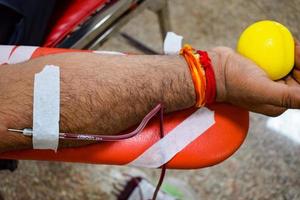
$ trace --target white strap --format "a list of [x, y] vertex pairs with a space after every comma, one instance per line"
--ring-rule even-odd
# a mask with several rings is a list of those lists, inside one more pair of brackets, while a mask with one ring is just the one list
[[29, 60], [34, 52], [38, 47], [32, 46], [18, 46], [14, 51], [11, 56], [10, 56], [8, 60], [8, 64], [13, 64], [23, 62]]
[[60, 76], [59, 67], [51, 65], [46, 65], [43, 70], [39, 73], [35, 74], [34, 83], [34, 91], [33, 114], [33, 149], [51, 149], [56, 151], [58, 146], [59, 136], [59, 122], [60, 108], [59, 110], [60, 102]]
[[127, 55], [125, 54], [120, 52], [114, 51], [102, 51], [96, 50], [92, 52], [98, 54], [115, 55]]
[[183, 37], [172, 32], [168, 32], [164, 41], [164, 53], [169, 55], [176, 54], [178, 55], [180, 50], [182, 46], [182, 43]]
[[176, 127], [171, 131], [164, 137], [149, 148], [137, 158], [128, 165], [143, 167], [153, 168], [157, 168], [161, 166], [171, 160], [176, 154], [184, 149], [188, 145], [196, 139], [215, 123], [214, 116], [214, 112], [205, 107], [201, 108], [196, 111]]
[[16, 46], [6, 45], [0, 45], [0, 65], [1, 65], [8, 62], [9, 57], [12, 52], [12, 51], [15, 47]]

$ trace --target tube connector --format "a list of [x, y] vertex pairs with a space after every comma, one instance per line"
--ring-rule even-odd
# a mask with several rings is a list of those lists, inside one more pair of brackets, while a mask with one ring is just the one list
[[32, 136], [33, 132], [31, 128], [26, 128], [22, 130], [16, 129], [8, 129], [8, 131], [21, 133], [25, 136]]

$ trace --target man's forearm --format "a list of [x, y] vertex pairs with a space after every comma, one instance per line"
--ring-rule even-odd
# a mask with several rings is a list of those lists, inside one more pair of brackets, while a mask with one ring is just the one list
[[162, 102], [167, 112], [183, 109], [193, 106], [195, 102], [195, 93], [189, 70], [183, 58], [179, 56], [147, 56], [143, 55], [121, 56], [108, 56], [86, 53], [66, 53], [47, 56], [35, 59], [28, 62], [14, 65], [5, 65], [0, 68], [0, 113], [0, 119], [4, 124], [3, 128], [6, 134], [0, 134], [0, 143], [10, 138], [22, 141], [20, 145], [15, 142], [13, 146], [18, 148], [31, 145], [31, 141], [20, 136], [5, 131], [6, 128], [21, 128], [32, 127], [32, 116], [33, 84], [34, 74], [42, 70], [45, 65], [51, 64], [60, 66], [61, 74], [61, 106], [60, 131], [102, 134], [116, 134], [136, 124], [157, 104]]

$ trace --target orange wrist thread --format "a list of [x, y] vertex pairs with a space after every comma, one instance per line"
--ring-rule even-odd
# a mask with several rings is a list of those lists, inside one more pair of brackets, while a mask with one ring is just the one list
[[195, 107], [200, 107], [204, 106], [205, 102], [206, 79], [205, 72], [201, 65], [199, 57], [199, 55], [191, 46], [186, 44], [181, 50], [180, 53], [185, 59], [187, 63], [191, 73], [192, 78], [194, 85], [196, 96], [196, 102]]

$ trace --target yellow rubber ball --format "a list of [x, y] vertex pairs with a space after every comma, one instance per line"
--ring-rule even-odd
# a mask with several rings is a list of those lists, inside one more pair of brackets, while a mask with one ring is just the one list
[[244, 56], [252, 60], [266, 72], [272, 80], [277, 80], [282, 78], [286, 76], [292, 69], [294, 65], [294, 40], [292, 35], [288, 29], [284, 26], [278, 22], [265, 20], [254, 23], [244, 30], [239, 39], [237, 47], [237, 51]]

